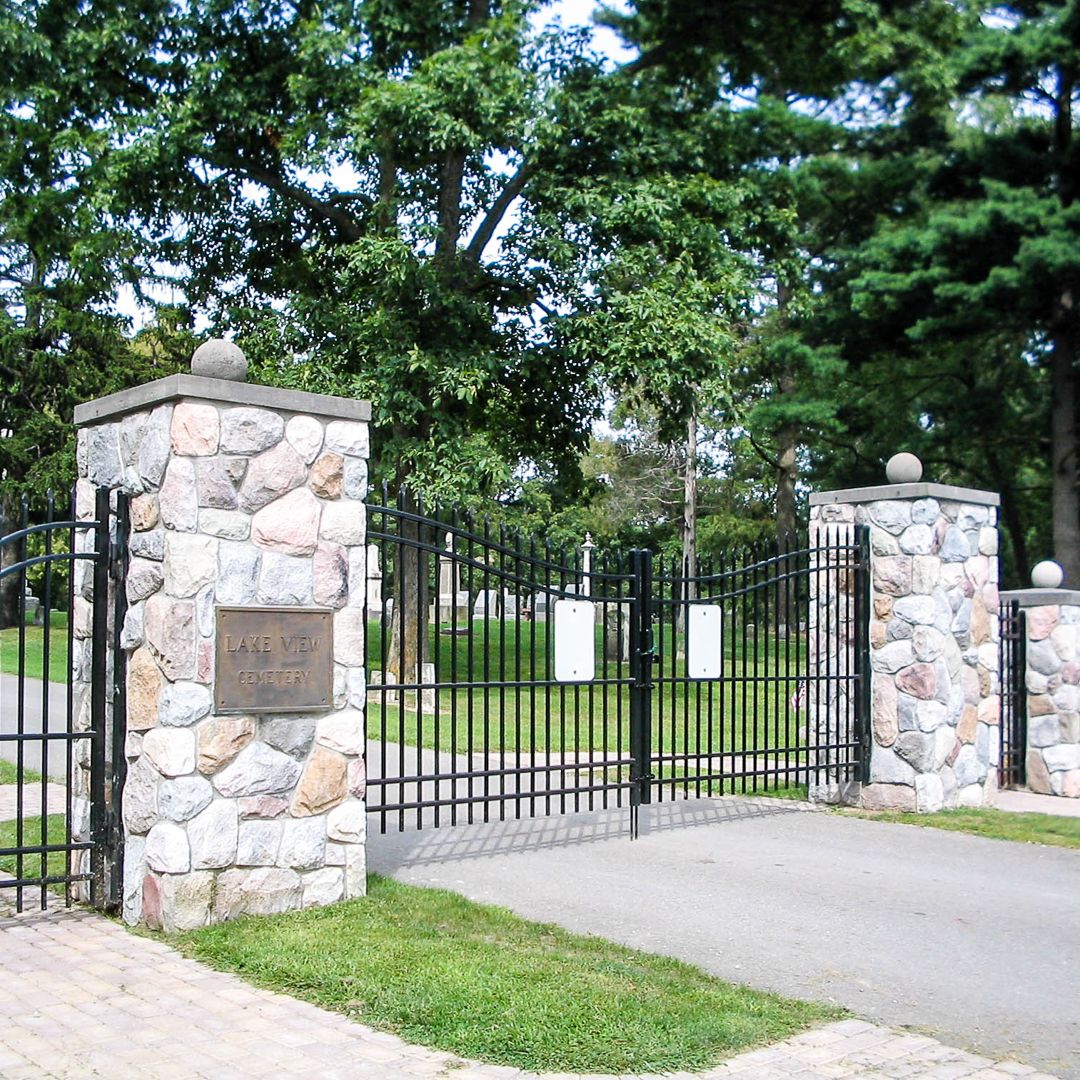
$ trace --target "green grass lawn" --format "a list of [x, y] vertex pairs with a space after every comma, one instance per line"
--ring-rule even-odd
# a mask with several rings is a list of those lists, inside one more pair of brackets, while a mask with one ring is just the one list
[[[0, 760], [0, 785], [11, 785], [19, 782], [19, 773], [16, 765], [5, 760]], [[31, 769], [24, 768], [22, 778], [24, 784], [40, 783], [42, 778], [41, 774]]]
[[842, 810], [845, 814], [873, 820], [935, 828], [997, 839], [1080, 849], [1080, 818], [1063, 817], [1034, 813], [1015, 813], [989, 808], [972, 808], [941, 811], [935, 814], [923, 814], [889, 811]]
[[[65, 840], [65, 819], [63, 814], [48, 815], [46, 826], [47, 832], [46, 844], [63, 844]], [[41, 817], [29, 817], [23, 820], [22, 846], [41, 846]], [[0, 822], [0, 848], [10, 848], [18, 846], [18, 838], [15, 820]], [[46, 867], [48, 877], [65, 875], [67, 854], [62, 852], [48, 852]], [[42, 854], [22, 855], [22, 872], [25, 877], [38, 877], [42, 875]], [[19, 857], [14, 855], [0, 856], [0, 874], [15, 876], [18, 871]], [[63, 893], [63, 884], [49, 887], [54, 891]]]
[[[427, 706], [418, 712], [415, 692], [371, 689], [368, 700], [368, 736], [380, 739], [384, 721], [388, 740], [461, 754], [502, 747], [511, 753], [520, 748], [561, 754], [588, 751], [625, 755], [629, 740], [629, 663], [597, 660], [597, 680], [621, 680], [623, 685], [585, 684], [541, 685], [553, 667], [549, 623], [474, 621], [464, 636], [428, 636], [438, 690], [428, 692]], [[740, 651], [741, 642], [731, 633], [725, 643], [724, 679], [717, 681], [683, 682], [682, 638], [667, 625], [658, 636], [652, 703], [653, 750], [658, 755], [697, 751], [719, 754], [766, 747], [778, 749], [800, 747], [801, 714], [789, 704], [807, 667], [805, 642], [762, 636], [756, 656]], [[385, 642], [378, 622], [368, 625], [367, 646], [369, 671], [380, 672], [384, 665]], [[688, 762], [657, 762], [665, 776], [686, 773]], [[523, 682], [524, 686], [460, 686], [467, 683]], [[597, 657], [603, 657], [602, 628], [597, 628]]]
[[[54, 623], [50, 626], [49, 645], [49, 681], [66, 682], [68, 669], [68, 645], [65, 613], [54, 613]], [[28, 678], [41, 679], [44, 661], [44, 629], [38, 626], [26, 626], [25, 631], [25, 671]], [[5, 674], [15, 675], [19, 673], [19, 631], [17, 626], [0, 631], [0, 670]]]
[[301, 998], [416, 1043], [479, 1060], [532, 1071], [631, 1073], [705, 1069], [733, 1053], [786, 1037], [810, 1025], [838, 1017], [838, 1010], [732, 986], [689, 965], [522, 919], [500, 908], [476, 904], [447, 891], [416, 888], [372, 875], [367, 898], [270, 918], [246, 918], [184, 934], [177, 940], [187, 954], [264, 986]]

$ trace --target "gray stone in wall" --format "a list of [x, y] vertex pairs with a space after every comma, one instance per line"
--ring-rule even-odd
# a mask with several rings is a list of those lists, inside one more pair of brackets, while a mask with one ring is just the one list
[[284, 438], [285, 424], [281, 416], [275, 412], [253, 407], [228, 408], [222, 412], [220, 449], [222, 453], [257, 454], [279, 443]]
[[914, 769], [918, 772], [923, 773], [931, 771], [934, 766], [934, 751], [935, 741], [933, 736], [925, 734], [919, 731], [905, 731], [899, 735], [894, 746], [895, 752]]
[[171, 453], [171, 440], [170, 433], [172, 414], [172, 406], [165, 405], [154, 409], [142, 430], [138, 443], [135, 465], [142, 481], [147, 488], [155, 488], [160, 485]]
[[128, 768], [125, 781], [122, 806], [122, 813], [125, 826], [130, 833], [139, 834], [146, 833], [159, 820], [158, 801], [158, 790], [162, 777], [145, 758], [141, 758]]
[[233, 865], [236, 859], [238, 835], [238, 814], [236, 802], [230, 799], [217, 799], [188, 823], [187, 828], [193, 869], [221, 869]]
[[899, 554], [900, 546], [897, 538], [883, 529], [872, 526], [870, 532], [872, 554], [879, 556], [889, 556]]
[[291, 418], [285, 426], [285, 438], [305, 463], [309, 465], [316, 459], [323, 442], [323, 427], [319, 421], [309, 416], [299, 415]]
[[953, 766], [957, 787], [962, 789], [971, 785], [980, 785], [986, 777], [988, 770], [988, 763], [980, 760], [977, 750], [973, 745], [964, 745], [957, 756]]
[[348, 458], [345, 462], [344, 469], [343, 494], [348, 498], [361, 501], [366, 498], [368, 490], [368, 466], [365, 460], [358, 458]]
[[292, 790], [301, 774], [301, 767], [292, 757], [261, 742], [252, 742], [243, 749], [232, 762], [214, 776], [213, 781], [215, 787], [223, 795], [230, 798], [268, 794], [276, 794]]
[[145, 852], [146, 861], [151, 868], [161, 873], [177, 874], [186, 873], [190, 868], [190, 851], [187, 835], [183, 828], [171, 822], [158, 822], [150, 831], [147, 837]]
[[890, 534], [899, 535], [912, 523], [910, 503], [898, 501], [881, 501], [871, 504], [869, 511], [869, 516], [871, 521]]
[[1039, 641], [1029, 641], [1027, 645], [1027, 666], [1037, 673], [1048, 676], [1055, 674], [1060, 671], [1063, 665], [1060, 657], [1049, 639], [1044, 639]]
[[312, 602], [313, 580], [313, 568], [311, 558], [290, 556], [267, 551], [263, 554], [261, 571], [259, 575], [257, 597], [260, 603], [269, 604], [295, 605], [306, 604]]
[[172, 683], [166, 683], [162, 689], [159, 699], [158, 715], [159, 723], [168, 727], [186, 727], [192, 725], [210, 713], [212, 705], [211, 692], [207, 687], [195, 682], [180, 681]]
[[134, 557], [129, 563], [126, 581], [126, 590], [127, 598], [130, 603], [136, 603], [145, 599], [160, 588], [164, 578], [162, 566], [157, 562]]
[[224, 871], [217, 877], [213, 916], [215, 920], [231, 919], [243, 914], [274, 914], [299, 908], [302, 902], [303, 893], [300, 875], [292, 869], [276, 867], [258, 867], [251, 869], [232, 869]]
[[143, 881], [146, 871], [145, 848], [145, 837], [130, 834], [125, 836], [123, 852], [123, 917], [125, 922], [130, 925], [137, 923], [141, 919], [142, 907], [142, 891]]
[[237, 864], [241, 866], [271, 866], [276, 863], [280, 846], [284, 825], [281, 820], [253, 820], [240, 822], [238, 831]]
[[893, 750], [874, 745], [871, 758], [871, 783], [914, 785], [915, 771], [909, 763], [905, 761]]
[[935, 620], [935, 602], [931, 597], [913, 594], [896, 599], [893, 605], [893, 614], [898, 618], [912, 624], [929, 625], [933, 624]]
[[1055, 746], [1047, 747], [1043, 750], [1043, 757], [1047, 767], [1051, 773], [1063, 771], [1080, 769], [1080, 745], [1059, 744]]
[[231, 540], [246, 540], [250, 534], [251, 520], [249, 515], [243, 512], [205, 508], [199, 512], [199, 527], [201, 532], [219, 538]]
[[970, 557], [970, 548], [968, 540], [963, 531], [954, 525], [951, 525], [946, 529], [939, 553], [943, 562], [949, 563], [964, 562]]
[[326, 426], [325, 443], [327, 448], [343, 455], [364, 458], [368, 457], [369, 444], [368, 427], [366, 423], [347, 421], [332, 421]]
[[259, 551], [246, 543], [223, 541], [219, 544], [218, 557], [218, 568], [215, 587], [216, 601], [221, 604], [232, 605], [251, 603], [255, 598], [261, 560]]
[[247, 468], [247, 459], [240, 457], [217, 456], [197, 460], [196, 469], [198, 506], [221, 510], [235, 510], [238, 504], [238, 490]]
[[314, 817], [286, 819], [283, 823], [283, 831], [277, 861], [279, 866], [301, 870], [321, 867], [325, 863], [326, 826], [322, 815]]
[[939, 502], [931, 497], [913, 501], [911, 505], [911, 519], [914, 524], [922, 524], [933, 526], [937, 520], [940, 512]]
[[956, 524], [959, 529], [966, 531], [980, 528], [992, 519], [991, 507], [965, 504], [957, 508]]
[[904, 530], [899, 539], [900, 550], [907, 554], [916, 555], [928, 555], [933, 551], [934, 537], [933, 530], [927, 524], [913, 524]]
[[871, 654], [871, 666], [874, 671], [893, 673], [914, 663], [915, 659], [913, 646], [909, 640], [900, 640], [888, 643], [880, 649], [873, 650]]
[[320, 906], [338, 902], [345, 896], [345, 874], [343, 869], [338, 867], [325, 867], [302, 874], [303, 907]]
[[173, 533], [166, 535], [165, 588], [170, 595], [179, 598], [192, 597], [205, 586], [213, 582], [217, 572], [219, 542], [217, 538], [194, 534]]
[[307, 716], [266, 717], [259, 721], [258, 738], [270, 746], [300, 760], [305, 759], [314, 741], [316, 722], [314, 717]]
[[133, 557], [148, 559], [160, 562], [164, 558], [165, 548], [165, 534], [163, 529], [154, 529], [149, 531], [132, 533], [129, 538], [129, 550]]
[[175, 822], [183, 822], [192, 818], [209, 805], [213, 797], [213, 790], [208, 780], [200, 776], [187, 776], [161, 782], [158, 791], [158, 802], [161, 816]]
[[124, 470], [120, 453], [118, 424], [106, 424], [89, 430], [87, 441], [87, 476], [92, 484], [102, 487], [118, 487], [122, 482]]
[[144, 635], [144, 605], [139, 602], [128, 607], [124, 618], [124, 622], [121, 633], [120, 647], [125, 650], [132, 651], [143, 643]]

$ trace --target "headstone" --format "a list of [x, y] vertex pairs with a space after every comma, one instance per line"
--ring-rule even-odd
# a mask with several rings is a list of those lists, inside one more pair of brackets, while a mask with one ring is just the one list
[[509, 590], [504, 590], [502, 602], [505, 616], [509, 619], [517, 619], [519, 616], [518, 596]]
[[619, 663], [628, 662], [630, 653], [630, 605], [626, 603], [604, 605], [604, 656], [606, 660]]
[[499, 614], [500, 593], [496, 589], [483, 589], [478, 594], [473, 607], [473, 619], [497, 618]]

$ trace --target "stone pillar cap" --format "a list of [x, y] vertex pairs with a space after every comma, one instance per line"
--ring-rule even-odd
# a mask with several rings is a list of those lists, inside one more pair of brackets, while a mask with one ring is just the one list
[[928, 482], [892, 484], [815, 493], [809, 496], [809, 506], [866, 503], [891, 500], [934, 498], [940, 501], [992, 506], [1000, 506], [1000, 497], [999, 493]]

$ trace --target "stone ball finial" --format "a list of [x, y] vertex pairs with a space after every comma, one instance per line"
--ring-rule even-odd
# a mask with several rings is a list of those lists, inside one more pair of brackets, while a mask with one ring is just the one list
[[191, 370], [193, 375], [236, 381], [245, 381], [249, 364], [242, 350], [233, 342], [223, 339], [209, 339], [196, 349], [191, 359]]
[[1044, 560], [1034, 566], [1031, 573], [1032, 584], [1035, 588], [1054, 589], [1060, 588], [1064, 575], [1062, 567], [1056, 562], [1052, 560]]
[[922, 476], [923, 466], [919, 458], [913, 454], [906, 452], [902, 452], [893, 455], [886, 464], [886, 476], [890, 483], [901, 484], [918, 482]]

